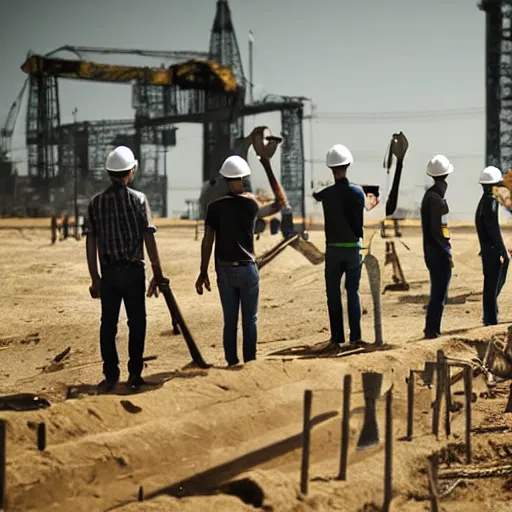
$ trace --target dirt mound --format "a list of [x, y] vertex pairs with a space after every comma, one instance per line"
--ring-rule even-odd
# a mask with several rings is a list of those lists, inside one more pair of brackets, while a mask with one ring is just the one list
[[[139, 393], [129, 395], [122, 382], [110, 395], [95, 395], [101, 373], [98, 343], [99, 303], [89, 298], [83, 243], [70, 240], [50, 246], [48, 232], [30, 232], [30, 240], [16, 232], [2, 232], [0, 277], [2, 281], [0, 340], [2, 393], [31, 392], [49, 398], [53, 405], [47, 409], [20, 413], [2, 412], [0, 416], [8, 420], [8, 458], [7, 493], [9, 510], [141, 510], [254, 510], [254, 505], [277, 511], [378, 510], [383, 501], [383, 443], [370, 450], [356, 450], [364, 412], [360, 372], [375, 371], [384, 373], [383, 392], [394, 383], [394, 510], [425, 510], [427, 503], [426, 456], [447, 443], [430, 435], [432, 391], [418, 382], [416, 388], [415, 434], [412, 442], [405, 441], [406, 379], [410, 369], [422, 369], [425, 360], [434, 360], [437, 349], [443, 348], [447, 355], [468, 360], [481, 353], [490, 338], [506, 336], [506, 326], [481, 327], [481, 301], [448, 303], [443, 324], [444, 336], [436, 340], [421, 340], [425, 312], [403, 292], [387, 292], [382, 298], [384, 340], [390, 349], [342, 358], [301, 359], [266, 355], [323, 342], [328, 338], [323, 265], [313, 266], [291, 247], [261, 271], [261, 281], [258, 360], [238, 370], [223, 370], [222, 321], [217, 290], [198, 299], [193, 286], [201, 254], [192, 231], [169, 232], [162, 228], [158, 235], [164, 268], [183, 313], [205, 357], [214, 367], [207, 371], [184, 368], [191, 360], [181, 336], [171, 336], [169, 316], [163, 300], [149, 300], [147, 353], [158, 357], [147, 363], [144, 374], [149, 384]], [[469, 510], [472, 499], [481, 510], [499, 510], [510, 496], [505, 481], [495, 480], [483, 484], [473, 481], [442, 502], [446, 510]], [[506, 397], [502, 390], [486, 394], [485, 380], [475, 378], [474, 426], [511, 423], [503, 413]], [[301, 449], [303, 390], [313, 389], [313, 421], [309, 495], [305, 497], [298, 492]], [[339, 466], [341, 389], [344, 374], [353, 374], [348, 481], [336, 481]], [[415, 284], [415, 296], [429, 294], [419, 236], [413, 232], [405, 241], [410, 250], [397, 246], [406, 278]], [[456, 263], [450, 296], [481, 290], [481, 270]], [[363, 337], [373, 342], [373, 317], [367, 275], [362, 275]], [[475, 455], [507, 456], [504, 445], [493, 455], [485, 434], [475, 434]], [[474, 234], [455, 232], [453, 245], [460, 253], [474, 250]], [[118, 340], [123, 374], [126, 378], [126, 329], [122, 311]], [[373, 250], [381, 262], [383, 286], [391, 281], [390, 266], [383, 266], [384, 241], [376, 239]], [[464, 411], [453, 414], [453, 444], [461, 443], [464, 433]], [[504, 320], [512, 319], [512, 295], [506, 286], [499, 307]], [[36, 451], [36, 425], [44, 421], [48, 435], [46, 451]], [[277, 238], [264, 234], [257, 243], [258, 253], [277, 243]], [[379, 434], [383, 438], [383, 400], [377, 402]], [[71, 350], [56, 367], [51, 361], [68, 346]], [[312, 242], [323, 248], [323, 233], [311, 233]], [[136, 502], [142, 485], [146, 501]]]

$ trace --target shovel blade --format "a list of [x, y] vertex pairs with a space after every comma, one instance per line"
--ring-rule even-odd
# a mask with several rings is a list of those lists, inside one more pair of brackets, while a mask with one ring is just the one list
[[313, 244], [309, 241], [307, 241], [300, 237], [299, 237], [290, 245], [305, 257], [308, 261], [314, 265], [317, 265], [323, 263], [325, 259], [325, 255]]

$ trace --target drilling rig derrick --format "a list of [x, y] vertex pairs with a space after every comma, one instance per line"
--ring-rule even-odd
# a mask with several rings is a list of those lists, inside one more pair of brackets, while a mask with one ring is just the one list
[[512, 0], [483, 0], [477, 5], [486, 15], [486, 140], [486, 165], [493, 165], [505, 171], [512, 167]]

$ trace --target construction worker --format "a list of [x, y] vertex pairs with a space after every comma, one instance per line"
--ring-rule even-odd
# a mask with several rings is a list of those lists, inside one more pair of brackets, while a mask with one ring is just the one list
[[482, 185], [483, 193], [476, 211], [475, 222], [480, 245], [484, 278], [483, 299], [483, 325], [496, 325], [498, 321], [498, 305], [497, 300], [506, 279], [509, 263], [509, 256], [501, 234], [499, 222], [499, 204], [493, 194], [493, 186], [499, 185], [503, 179], [501, 171], [492, 165], [483, 169], [478, 182]]
[[[148, 296], [154, 293], [157, 282], [163, 278], [154, 234], [156, 229], [152, 222], [151, 212], [146, 196], [142, 193], [127, 187], [138, 165], [129, 147], [121, 146], [113, 150], [107, 157], [106, 168], [112, 182], [110, 186], [91, 200], [88, 210], [90, 228], [86, 242], [88, 267], [92, 282], [89, 290], [92, 297], [101, 299], [101, 316], [100, 343], [103, 366], [104, 379], [99, 386], [99, 391], [109, 391], [113, 389], [120, 378], [119, 361], [116, 346], [116, 336], [121, 302], [124, 302], [128, 320], [129, 338], [128, 386], [136, 390], [145, 383], [141, 376], [143, 368], [143, 357], [146, 329], [145, 288], [145, 273], [143, 247], [144, 242], [151, 262], [154, 276], [149, 289]], [[97, 254], [100, 262], [101, 278], [98, 271]]]
[[[202, 241], [200, 273], [195, 284], [197, 293], [203, 295], [203, 286], [210, 292], [211, 287], [208, 275], [208, 268], [212, 250], [215, 240], [215, 267], [217, 275], [217, 281], [224, 318], [223, 339], [224, 353], [228, 366], [238, 365], [239, 361], [237, 350], [237, 329], [239, 310], [241, 306], [243, 339], [243, 361], [247, 362], [256, 359], [258, 302], [259, 298], [259, 275], [255, 260], [254, 249], [255, 220], [277, 213], [283, 206], [279, 200], [260, 207], [253, 196], [245, 191], [244, 179], [252, 173], [247, 161], [239, 156], [230, 156], [224, 162], [220, 170], [220, 174], [226, 182], [228, 193], [210, 203], [207, 207], [204, 236]], [[260, 160], [266, 170], [272, 172], [269, 159], [260, 155]]]
[[424, 257], [430, 276], [430, 299], [427, 307], [426, 320], [424, 331], [426, 339], [438, 338], [441, 334], [441, 321], [445, 303], [447, 299], [449, 284], [451, 279], [453, 263], [451, 251], [450, 234], [448, 228], [448, 219], [449, 207], [444, 197], [447, 189], [446, 177], [453, 172], [454, 168], [445, 155], [436, 155], [428, 162], [426, 173], [434, 179], [434, 185], [426, 191], [421, 204], [421, 217], [423, 240]]
[[365, 204], [365, 195], [362, 189], [350, 184], [346, 176], [348, 167], [353, 163], [353, 157], [349, 149], [338, 143], [330, 149], [326, 157], [326, 164], [332, 171], [336, 183], [313, 194], [314, 199], [322, 203], [324, 215], [324, 225], [326, 241], [325, 274], [327, 301], [331, 335], [330, 341], [335, 347], [345, 342], [341, 295], [341, 278], [345, 274], [345, 284], [350, 332], [350, 342], [361, 341], [361, 310], [359, 290], [362, 262], [361, 252], [363, 233], [363, 219]]

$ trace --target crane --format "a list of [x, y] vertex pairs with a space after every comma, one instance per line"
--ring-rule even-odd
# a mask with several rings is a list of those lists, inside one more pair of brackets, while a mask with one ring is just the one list
[[97, 81], [104, 82], [129, 83], [134, 81], [150, 85], [176, 85], [183, 89], [199, 89], [215, 91], [223, 93], [236, 93], [238, 88], [237, 80], [230, 68], [213, 61], [204, 61], [193, 59], [164, 68], [155, 68], [135, 66], [104, 64], [88, 61], [63, 59], [38, 55], [31, 55], [23, 64], [21, 68], [26, 74], [39, 76], [43, 75], [56, 77]]
[[3, 127], [0, 131], [0, 157], [3, 159], [8, 159], [11, 151], [12, 137], [23, 99], [24, 94], [29, 80], [27, 77], [16, 99], [11, 106], [8, 113], [6, 121]]
[[63, 51], [67, 51], [73, 53], [81, 60], [86, 60], [83, 54], [87, 54], [91, 53], [107, 55], [135, 55], [147, 57], [155, 57], [179, 61], [190, 60], [207, 60], [209, 56], [208, 52], [192, 51], [177, 51], [155, 50], [125, 49], [98, 47], [91, 47], [64, 45], [44, 55], [49, 57]]
[[[84, 54], [122, 55], [137, 55], [145, 57], [154, 57], [179, 61], [207, 61], [209, 52], [188, 51], [143, 50], [135, 49], [123, 49], [65, 45], [45, 54], [43, 59], [47, 59], [53, 55], [66, 51], [74, 54], [82, 61], [82, 65], [78, 65], [78, 73], [75, 67], [74, 73], [78, 74], [77, 78], [94, 78], [86, 76], [86, 68], [90, 70], [91, 66], [88, 67], [84, 58]], [[29, 81], [27, 77], [16, 99], [11, 106], [4, 125], [0, 132], [0, 156], [4, 159], [8, 158], [12, 145], [12, 137], [26, 89]], [[34, 65], [43, 64], [43, 70], [47, 61], [39, 61], [36, 55], [28, 58], [25, 64], [28, 73], [32, 74]], [[183, 79], [179, 77], [175, 78], [170, 74], [162, 74], [158, 69], [159, 73], [154, 75], [153, 80], [167, 82], [174, 78], [177, 83], [183, 83]], [[133, 69], [126, 67], [132, 71], [127, 71], [126, 81], [132, 80], [134, 75], [143, 75], [142, 68]], [[108, 76], [109, 70], [111, 74], [116, 72], [110, 65], [99, 69], [96, 66], [96, 72], [100, 75]], [[192, 72], [199, 69], [199, 65], [195, 66], [180, 67], [182, 74], [192, 68]], [[230, 78], [229, 68], [226, 75], [224, 68], [220, 70], [222, 76]]]

